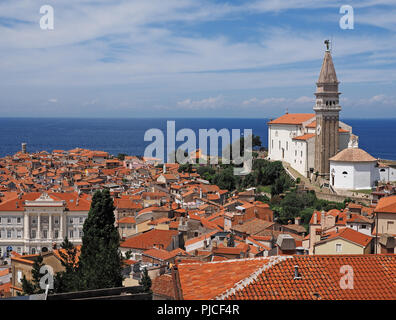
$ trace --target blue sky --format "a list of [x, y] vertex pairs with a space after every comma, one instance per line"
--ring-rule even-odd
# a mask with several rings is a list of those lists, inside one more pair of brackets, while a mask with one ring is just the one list
[[[357, 1], [317, 0], [254, 0], [247, 1], [193, 0], [45, 0], [2, 0], [0, 4], [0, 114], [4, 117], [224, 117], [269, 118], [278, 116], [286, 112], [312, 112], [315, 86], [319, 73], [325, 48], [323, 42], [327, 37], [333, 40], [332, 54], [340, 84], [342, 112], [341, 118], [396, 118], [396, 0], [361, 0]], [[40, 7], [46, 4], [53, 5], [55, 29], [51, 31], [40, 30]], [[354, 10], [354, 30], [342, 30], [338, 22], [342, 16], [339, 12], [342, 5], [351, 5]]]

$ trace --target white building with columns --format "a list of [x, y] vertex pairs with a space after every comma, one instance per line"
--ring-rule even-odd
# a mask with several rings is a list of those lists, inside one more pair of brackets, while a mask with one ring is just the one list
[[90, 207], [90, 201], [81, 197], [76, 193], [28, 193], [0, 203], [0, 256], [3, 256], [8, 247], [20, 254], [34, 254], [51, 250], [54, 244], [59, 245], [63, 240], [67, 236], [71, 242], [76, 245], [81, 244], [83, 224], [88, 215]]

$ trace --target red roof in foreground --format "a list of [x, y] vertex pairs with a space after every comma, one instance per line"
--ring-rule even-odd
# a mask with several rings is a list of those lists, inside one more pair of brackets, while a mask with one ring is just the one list
[[[184, 299], [208, 299], [267, 300], [315, 300], [319, 299], [326, 300], [396, 300], [396, 255], [390, 254], [388, 255], [361, 255], [277, 256], [263, 258], [230, 260], [222, 262], [215, 262], [178, 265], [181, 287]], [[342, 271], [342, 266], [350, 266], [353, 271], [353, 289], [343, 289], [340, 285], [344, 283], [346, 271]], [[301, 279], [294, 279], [295, 266], [297, 266]]]

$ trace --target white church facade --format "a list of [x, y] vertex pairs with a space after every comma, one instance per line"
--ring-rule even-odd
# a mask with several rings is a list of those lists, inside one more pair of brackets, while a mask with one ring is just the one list
[[339, 102], [338, 82], [328, 43], [330, 42], [325, 41], [327, 48], [320, 73], [315, 94], [317, 98], [313, 109], [316, 113], [299, 113], [291, 114], [287, 112], [278, 118], [268, 122], [268, 155], [266, 159], [285, 162], [305, 177], [311, 177], [316, 174], [327, 180], [336, 189], [347, 189], [351, 190], [368, 189], [374, 187], [376, 181], [381, 180], [377, 160], [366, 152], [358, 147], [358, 137], [352, 133], [352, 127], [338, 120], [341, 109]]

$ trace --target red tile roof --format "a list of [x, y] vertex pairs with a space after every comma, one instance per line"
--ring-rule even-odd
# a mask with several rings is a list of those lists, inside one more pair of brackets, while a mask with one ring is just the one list
[[339, 238], [352, 242], [359, 245], [363, 247], [365, 247], [371, 242], [372, 238], [372, 237], [364, 234], [348, 227], [338, 231], [333, 231], [325, 234], [321, 237], [326, 237], [326, 239], [319, 242], [317, 244], [334, 239]]
[[396, 213], [396, 195], [392, 195], [394, 196], [390, 196], [384, 197], [379, 200], [377, 205], [374, 211], [376, 212], [383, 213]]
[[[178, 265], [181, 287], [184, 299], [203, 299], [272, 300], [314, 300], [318, 299], [329, 300], [396, 300], [396, 292], [395, 272], [396, 268], [396, 255], [333, 255], [315, 256], [302, 255], [248, 259], [230, 260], [222, 262], [187, 264]], [[353, 289], [343, 289], [340, 284], [345, 276], [340, 267], [347, 266], [352, 267], [354, 279], [353, 284]], [[298, 266], [299, 279], [294, 279], [295, 266]]]
[[315, 135], [314, 133], [308, 133], [301, 136], [299, 136], [292, 138], [295, 140], [301, 140], [305, 141], [310, 139], [316, 136]]
[[151, 289], [155, 295], [158, 295], [173, 299], [176, 299], [175, 287], [172, 278], [172, 276], [168, 274], [164, 274], [162, 275], [157, 277], [153, 280]]
[[135, 224], [136, 222], [135, 218], [133, 217], [124, 217], [118, 220], [119, 225], [120, 224]]
[[152, 230], [133, 236], [127, 239], [119, 245], [120, 247], [127, 248], [132, 248], [144, 250], [151, 249], [155, 245], [163, 245], [164, 249], [168, 248], [172, 241], [172, 237], [178, 234], [178, 230], [164, 230], [152, 229]]
[[205, 263], [201, 262], [197, 263], [179, 264], [178, 269], [183, 298], [186, 300], [206, 300], [211, 299], [231, 288], [239, 281], [249, 276], [263, 265], [268, 263], [269, 259], [239, 259], [237, 260], [230, 260], [219, 262], [215, 262]]
[[285, 124], [298, 125], [311, 119], [315, 117], [315, 114], [301, 113], [291, 114], [287, 113], [276, 119], [269, 122], [267, 123], [270, 124]]

